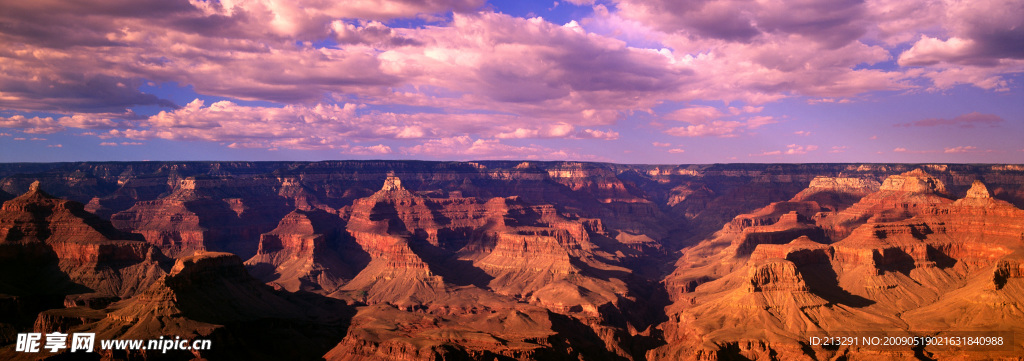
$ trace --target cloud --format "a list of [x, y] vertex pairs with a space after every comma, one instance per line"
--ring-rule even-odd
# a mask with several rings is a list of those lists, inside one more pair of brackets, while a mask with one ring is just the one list
[[553, 160], [576, 159], [586, 159], [591, 158], [570, 152], [533, 145], [529, 146], [515, 146], [501, 143], [498, 139], [475, 139], [468, 136], [458, 136], [445, 138], [431, 139], [419, 145], [401, 148], [401, 153], [418, 158], [434, 158], [467, 160], [478, 159], [542, 159]]
[[692, 124], [704, 124], [722, 118], [725, 114], [716, 108], [708, 106], [701, 106], [697, 107], [683, 108], [671, 112], [663, 117], [664, 119], [689, 123]]
[[47, 145], [47, 147], [54, 148], [62, 148], [62, 144], [49, 144], [51, 145]]
[[614, 131], [608, 130], [606, 131], [590, 129], [584, 129], [574, 135], [574, 138], [581, 139], [594, 139], [611, 140], [615, 140], [619, 138], [619, 133]]
[[800, 130], [802, 131], [795, 131], [793, 134], [800, 136], [810, 136], [811, 134], [811, 132], [810, 131], [806, 131]]
[[729, 117], [724, 113], [713, 107], [697, 107], [685, 108], [674, 111], [664, 116], [663, 119], [685, 122], [693, 125], [674, 127], [664, 130], [666, 134], [683, 137], [703, 137], [707, 136], [724, 137], [736, 137], [750, 129], [755, 129], [765, 125], [777, 123], [773, 116], [761, 116], [745, 117], [744, 121], [730, 120], [723, 120]]
[[850, 0], [838, 1], [813, 0], [796, 2], [788, 1], [769, 1], [705, 0], [684, 2], [668, 0], [617, 0], [616, 6], [624, 17], [642, 22], [667, 33], [685, 33], [689, 35], [736, 42], [750, 42], [759, 37], [770, 34], [799, 35], [835, 47], [851, 41], [865, 33], [865, 24], [862, 20], [865, 10], [863, 2]]
[[100, 136], [139, 139], [195, 140], [225, 143], [237, 147], [270, 147], [294, 149], [357, 149], [347, 145], [350, 141], [396, 140], [401, 139], [451, 138], [464, 135], [501, 139], [541, 138], [599, 139], [612, 140], [619, 138], [619, 132], [586, 128], [577, 131], [573, 125], [563, 122], [547, 123], [540, 119], [533, 124], [528, 120], [500, 114], [476, 114], [398, 113], [360, 110], [365, 106], [350, 103], [342, 105], [319, 104], [306, 106], [288, 105], [281, 107], [247, 106], [228, 101], [220, 101], [207, 105], [205, 101], [196, 99], [180, 109], [161, 112], [148, 118], [137, 121], [137, 126], [132, 129], [114, 129]]
[[341, 153], [346, 154], [369, 155], [378, 155], [391, 154], [393, 149], [389, 146], [381, 144], [371, 146], [357, 146], [345, 145], [341, 147]]
[[422, 98], [422, 94], [414, 95], [435, 106], [478, 107], [552, 121], [559, 120], [578, 125], [606, 125], [622, 118], [624, 112], [647, 109], [662, 99], [675, 97], [692, 70], [672, 63], [670, 58], [656, 51], [629, 47], [619, 40], [588, 34], [577, 24], [556, 25], [539, 18], [523, 19], [495, 13], [455, 14], [449, 26], [404, 31], [400, 33], [417, 39], [424, 45], [391, 49], [380, 54], [381, 68], [389, 74], [448, 91], [452, 96], [441, 98]]
[[830, 153], [844, 153], [848, 147], [846, 146], [834, 146], [827, 152]]
[[918, 154], [927, 154], [938, 153], [942, 151], [934, 150], [914, 150], [908, 149], [904, 147], [898, 147], [893, 149], [893, 152], [899, 153]]
[[142, 142], [135, 142], [125, 141], [120, 143], [114, 142], [102, 142], [98, 144], [101, 146], [119, 146], [117, 145], [126, 146], [133, 146], [144, 145], [144, 143]]
[[701, 124], [677, 127], [670, 128], [664, 132], [667, 134], [682, 137], [702, 137], [706, 136], [727, 137], [736, 137], [744, 125], [743, 123], [736, 121], [714, 121], [707, 124]]
[[58, 132], [65, 128], [62, 126], [51, 117], [36, 117], [28, 118], [22, 115], [14, 115], [7, 118], [0, 117], [0, 128], [10, 128], [19, 129], [26, 133], [37, 134], [50, 134]]
[[899, 55], [898, 64], [905, 67], [921, 67], [928, 69], [920, 75], [932, 80], [934, 88], [945, 89], [958, 84], [970, 84], [984, 89], [997, 90], [1006, 90], [1008, 85], [1003, 75], [1024, 71], [1024, 47], [1019, 46], [1024, 40], [1024, 19], [1019, 14], [1024, 5], [1023, 0], [963, 2], [947, 1], [933, 2], [918, 0], [908, 2], [908, 8], [920, 7], [915, 16], [922, 22], [900, 29], [900, 40], [915, 39], [914, 44]]
[[963, 128], [970, 128], [979, 125], [997, 126], [1005, 121], [1002, 117], [994, 114], [990, 114], [975, 112], [960, 115], [953, 118], [929, 118], [907, 123], [896, 124], [896, 126], [908, 127], [915, 126], [927, 127], [945, 125], [957, 125]]
[[960, 146], [956, 146], [944, 149], [943, 152], [950, 153], [963, 153], [975, 151], [979, 147], [967, 145], [962, 145]]
[[[1016, 86], [1006, 75], [1024, 72], [1024, 20], [1018, 15], [1022, 0], [967, 2], [920, 0], [757, 1], [729, 0], [615, 0], [598, 4], [589, 0], [571, 0], [572, 4], [592, 6], [592, 16], [559, 25], [539, 17], [523, 18], [491, 11], [482, 0], [363, 0], [339, 2], [255, 0], [233, 1], [168, 1], [87, 0], [56, 5], [25, 1], [6, 4], [0, 16], [0, 111], [0, 127], [32, 134], [51, 134], [72, 129], [92, 129], [103, 138], [195, 140], [240, 147], [330, 149], [357, 154], [395, 154], [404, 148], [463, 137], [496, 145], [524, 144], [521, 139], [545, 138], [614, 140], [624, 136], [619, 127], [645, 113], [673, 123], [660, 129], [667, 134], [684, 137], [737, 137], [787, 118], [760, 115], [766, 103], [802, 96], [809, 102], [855, 102], [871, 92], [921, 88], [946, 89], [963, 83], [997, 92]], [[950, 119], [923, 119], [906, 126], [1000, 124], [1005, 120], [992, 114], [970, 113]], [[151, 86], [180, 86], [209, 101], [177, 105]]]
[[755, 154], [751, 154], [751, 156], [766, 156], [789, 155], [803, 155], [817, 150], [820, 148], [816, 145], [805, 145], [791, 144], [786, 146], [786, 150], [781, 150], [765, 151], [761, 153]]
[[340, 20], [335, 20], [330, 25], [335, 39], [342, 44], [368, 44], [383, 48], [387, 48], [396, 46], [417, 45], [421, 44], [415, 39], [400, 36], [392, 29], [377, 21], [361, 21], [357, 24], [348, 23]]
[[673, 144], [669, 143], [657, 142], [652, 142], [652, 145], [656, 147], [669, 147]]
[[685, 151], [684, 149], [678, 148], [672, 148], [674, 149], [670, 149], [666, 152], [671, 153], [684, 153]]

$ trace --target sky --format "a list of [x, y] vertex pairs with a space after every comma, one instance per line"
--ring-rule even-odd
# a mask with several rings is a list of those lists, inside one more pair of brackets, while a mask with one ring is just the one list
[[1024, 0], [566, 0], [562, 1], [474, 0], [39, 0], [0, 0], [0, 162], [183, 160], [299, 160], [366, 159], [477, 160], [500, 159], [570, 160], [627, 163], [760, 163], [865, 162], [1024, 163]]

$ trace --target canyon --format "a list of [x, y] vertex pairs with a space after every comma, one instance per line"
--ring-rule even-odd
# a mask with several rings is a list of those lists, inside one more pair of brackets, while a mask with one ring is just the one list
[[[1021, 359], [1024, 353], [1024, 166], [949, 164], [768, 164], [638, 165], [574, 162], [516, 162], [326, 161], [322, 162], [112, 162], [0, 164], [0, 358], [32, 360], [77, 355], [17, 352], [14, 348], [19, 332], [93, 332], [100, 339], [154, 339], [164, 336], [212, 340], [213, 349], [171, 352], [99, 350], [92, 359], [517, 360]], [[829, 347], [808, 343], [809, 337], [871, 332], [889, 335], [944, 336], [993, 331], [1015, 334], [1004, 346], [978, 350], [929, 346], [884, 349], [864, 345]]]

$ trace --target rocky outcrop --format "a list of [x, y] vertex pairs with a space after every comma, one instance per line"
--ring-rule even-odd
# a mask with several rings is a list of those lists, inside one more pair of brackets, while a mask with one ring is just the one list
[[[736, 258], [722, 258], [703, 264], [682, 258], [676, 271], [665, 280], [676, 302], [668, 307], [669, 321], [661, 325], [667, 344], [648, 352], [648, 359], [714, 359], [738, 357], [800, 359], [837, 357], [837, 351], [799, 345], [799, 339], [811, 332], [826, 334], [830, 330], [866, 329], [905, 332], [916, 330], [971, 330], [1020, 329], [1018, 315], [1011, 316], [1001, 310], [1018, 308], [1023, 300], [1015, 291], [1022, 286], [1018, 257], [1024, 244], [1024, 211], [991, 197], [984, 184], [976, 181], [962, 199], [954, 201], [936, 194], [944, 190], [942, 183], [918, 170], [888, 179], [883, 186], [844, 211], [816, 217], [816, 223], [831, 226], [857, 218], [861, 220], [842, 241], [826, 244], [802, 237], [785, 244], [759, 243], [742, 265]], [[720, 238], [710, 239], [693, 249], [730, 251]], [[900, 357], [898, 352], [873, 353], [853, 347], [846, 353], [869, 357]], [[954, 354], [938, 349], [929, 352], [937, 357], [948, 357]], [[755, 328], [740, 320], [764, 320]], [[740, 227], [731, 223], [718, 236]]]
[[48, 310], [40, 313], [37, 318], [31, 331], [45, 334], [55, 332], [66, 333], [73, 328], [82, 325], [98, 321], [104, 318], [106, 314], [102, 311], [86, 307], [72, 307], [74, 308], [54, 309]]
[[[127, 297], [134, 294], [165, 273], [161, 265], [165, 258], [160, 252], [137, 236], [118, 231], [107, 222], [86, 211], [80, 203], [55, 198], [44, 192], [37, 181], [22, 195], [5, 203], [0, 211], [0, 245], [5, 251], [0, 254], [15, 257], [8, 261], [43, 266], [52, 260], [56, 267], [51, 272], [60, 270], [54, 277], [65, 277], [91, 291], [111, 296]], [[68, 290], [69, 294], [81, 291]], [[10, 278], [18, 275], [7, 273]], [[25, 260], [25, 254], [32, 254]], [[22, 272], [32, 272], [27, 269]]]
[[384, 359], [428, 360], [447, 359], [534, 359], [540, 355], [556, 353], [547, 339], [554, 335], [547, 313], [539, 309], [527, 306], [512, 308], [489, 309], [485, 302], [474, 307], [472, 312], [440, 317], [425, 312], [407, 313], [386, 304], [362, 308], [355, 318], [347, 336], [323, 357], [328, 361], [354, 361]]
[[811, 181], [807, 188], [794, 196], [792, 201], [807, 202], [814, 202], [821, 207], [822, 211], [833, 212], [840, 211], [855, 203], [863, 197], [879, 190], [881, 185], [873, 179], [846, 177], [838, 177], [818, 176]]
[[810, 215], [818, 210], [816, 202], [778, 202], [748, 214], [738, 216], [713, 237], [685, 251], [676, 264], [676, 270], [665, 278], [664, 282], [671, 292], [670, 297], [679, 296], [675, 291], [691, 292], [703, 283], [719, 278], [740, 268], [747, 260], [752, 258], [752, 254], [760, 245], [777, 245], [786, 244], [799, 238], [822, 242], [826, 240], [823, 230], [816, 226], [799, 211]]
[[342, 235], [344, 222], [335, 215], [320, 211], [306, 211], [296, 210], [284, 217], [275, 230], [261, 235], [258, 253], [244, 263], [254, 276], [270, 284], [292, 292], [300, 290], [327, 294], [336, 290], [355, 275], [350, 265], [339, 253], [343, 248], [342, 242], [348, 241], [347, 235]]
[[853, 230], [864, 223], [896, 221], [909, 218], [953, 202], [947, 197], [944, 183], [940, 180], [919, 169], [915, 170], [886, 178], [879, 190], [864, 197], [851, 206], [837, 213], [819, 221], [818, 225], [825, 229], [830, 238], [834, 240], [840, 240], [847, 237]]
[[[278, 180], [262, 179], [240, 180], [217, 177], [187, 177], [176, 181], [170, 194], [153, 200], [140, 201], [130, 208], [112, 215], [110, 220], [118, 229], [142, 234], [147, 241], [159, 247], [165, 253], [173, 257], [186, 256], [198, 251], [227, 251], [247, 257], [254, 255], [257, 249], [260, 234], [270, 231], [287, 212], [290, 203], [287, 199], [274, 196]], [[303, 199], [302, 204], [308, 206], [304, 197], [295, 196]]]
[[[179, 258], [169, 272], [137, 296], [115, 303], [103, 310], [93, 310], [80, 307], [56, 311], [39, 320], [41, 327], [55, 328], [82, 320], [83, 324], [75, 328], [82, 332], [95, 332], [98, 339], [156, 339], [160, 336], [176, 335], [186, 339], [211, 339], [219, 348], [192, 352], [170, 351], [171, 357], [195, 357], [210, 358], [243, 357], [249, 359], [312, 358], [328, 351], [323, 345], [340, 340], [339, 325], [344, 325], [352, 314], [347, 306], [340, 302], [278, 292], [250, 276], [237, 256], [227, 253], [200, 252], [190, 256]], [[147, 357], [147, 351], [129, 351], [128, 357]], [[294, 348], [295, 343], [306, 345], [302, 350]], [[277, 328], [287, 328], [290, 332], [278, 332]], [[150, 357], [162, 351], [149, 351]], [[97, 312], [103, 316], [95, 320]]]
[[433, 214], [423, 198], [415, 195], [401, 186], [401, 180], [390, 174], [381, 189], [369, 197], [356, 200], [353, 206], [346, 230], [369, 256], [369, 263], [334, 296], [341, 297], [346, 293], [363, 302], [389, 302], [404, 305], [418, 305], [447, 291], [443, 279], [430, 270], [429, 266], [410, 246], [415, 242], [438, 247], [437, 231], [440, 227], [433, 221]]

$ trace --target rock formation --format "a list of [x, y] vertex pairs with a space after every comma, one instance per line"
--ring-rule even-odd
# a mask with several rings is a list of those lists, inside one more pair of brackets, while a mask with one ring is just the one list
[[[743, 258], [735, 228], [755, 224], [751, 215], [741, 216], [712, 238], [683, 253], [675, 272], [664, 280], [675, 303], [668, 308], [669, 321], [661, 325], [667, 344], [649, 351], [647, 359], [716, 359], [741, 357], [755, 359], [815, 359], [839, 357], [892, 358], [913, 357], [911, 349], [882, 351], [865, 347], [834, 349], [807, 346], [806, 335], [827, 335], [835, 331], [868, 330], [903, 335], [929, 330], [966, 331], [999, 330], [1020, 330], [1024, 315], [1013, 311], [1022, 305], [1019, 292], [1004, 287], [1020, 287], [1018, 272], [1020, 250], [1024, 247], [1024, 212], [1008, 203], [993, 199], [982, 182], [975, 182], [962, 199], [954, 201], [941, 195], [945, 184], [923, 172], [915, 171], [889, 177], [880, 188], [846, 209], [817, 215], [817, 224], [834, 231], [841, 226], [853, 229], [830, 235], [846, 235], [843, 239], [792, 237], [792, 242], [756, 242], [749, 257]], [[956, 352], [936, 347], [924, 347], [916, 352], [940, 358], [952, 356]], [[980, 354], [995, 357], [1006, 354], [995, 350]], [[753, 214], [765, 213], [780, 206], [775, 204]], [[1024, 345], [1014, 344], [1013, 352], [1024, 352]], [[784, 226], [781, 218], [774, 226]]]
[[[999, 329], [1020, 332], [1021, 317], [1024, 168], [1017, 165], [899, 164], [778, 164], [628, 165], [574, 162], [498, 161], [460, 162], [374, 161], [328, 161], [320, 162], [148, 162], [0, 164], [0, 199], [8, 199], [0, 215], [0, 332], [0, 360], [16, 356], [13, 343], [17, 332], [96, 331], [107, 337], [148, 338], [167, 334], [213, 340], [217, 348], [208, 352], [167, 354], [167, 359], [327, 359], [331, 360], [540, 359], [635, 360], [689, 359], [853, 359], [956, 358], [964, 355], [934, 347], [888, 350], [859, 347], [822, 348], [806, 344], [806, 337], [859, 329], [907, 334]], [[1017, 339], [1006, 353], [970, 353], [984, 359], [1024, 354], [1024, 343]], [[104, 353], [106, 359], [160, 358], [153, 354]], [[179, 259], [165, 261], [163, 252]]]
[[336, 290], [355, 275], [350, 262], [339, 255], [346, 237], [342, 234], [344, 225], [343, 220], [336, 215], [317, 210], [309, 211], [295, 210], [284, 217], [275, 229], [262, 235], [257, 254], [245, 262], [254, 276], [268, 283], [292, 292], [300, 290], [327, 294]]
[[347, 305], [339, 301], [313, 298], [279, 292], [249, 276], [238, 257], [227, 253], [200, 252], [177, 260], [171, 271], [135, 297], [115, 303], [101, 310], [79, 307], [43, 312], [36, 323], [37, 332], [56, 330], [63, 332], [94, 332], [98, 339], [156, 339], [170, 334], [188, 340], [204, 339], [212, 341], [213, 349], [165, 352], [161, 350], [139, 351], [97, 351], [106, 358], [169, 357], [176, 359], [200, 358], [271, 360], [285, 358], [311, 358], [326, 352], [324, 345], [341, 339], [352, 313]]

